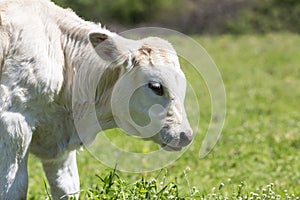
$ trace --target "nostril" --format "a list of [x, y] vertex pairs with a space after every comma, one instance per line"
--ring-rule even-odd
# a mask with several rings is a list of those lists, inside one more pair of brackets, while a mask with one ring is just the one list
[[179, 145], [182, 146], [186, 146], [191, 142], [193, 137], [192, 136], [192, 132], [190, 131], [186, 131], [188, 132], [181, 132], [180, 135], [180, 140]]

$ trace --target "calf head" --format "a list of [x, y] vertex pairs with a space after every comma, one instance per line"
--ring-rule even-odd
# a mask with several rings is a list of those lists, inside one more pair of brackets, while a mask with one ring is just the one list
[[191, 142], [193, 137], [193, 133], [188, 121], [184, 107], [184, 101], [186, 90], [186, 80], [184, 75], [180, 68], [178, 58], [174, 49], [171, 44], [164, 40], [156, 37], [151, 37], [140, 40], [132, 40], [126, 39], [116, 34], [111, 35], [96, 32], [90, 33], [89, 38], [99, 56], [104, 60], [111, 62], [114, 67], [121, 67], [122, 71], [117, 81], [114, 86], [111, 97], [111, 107], [113, 116], [116, 124], [128, 134], [141, 137], [148, 140], [152, 140], [160, 145], [166, 150], [180, 150]]

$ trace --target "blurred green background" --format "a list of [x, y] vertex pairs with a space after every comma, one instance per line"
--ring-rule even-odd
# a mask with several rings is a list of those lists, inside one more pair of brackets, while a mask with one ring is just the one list
[[128, 28], [143, 26], [161, 26], [189, 34], [201, 33], [208, 34], [213, 34], [232, 33], [236, 34], [251, 33], [262, 33], [278, 31], [300, 32], [300, 0], [171, 0], [91, 0], [54, 0], [59, 5], [65, 7], [69, 7], [85, 19], [88, 20], [100, 22], [111, 30], [116, 31], [121, 31]]

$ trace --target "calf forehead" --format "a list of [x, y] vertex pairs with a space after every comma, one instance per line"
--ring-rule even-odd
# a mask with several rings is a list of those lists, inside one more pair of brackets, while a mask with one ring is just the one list
[[141, 41], [142, 43], [141, 47], [135, 52], [134, 58], [136, 63], [141, 66], [150, 65], [156, 67], [171, 66], [174, 70], [178, 71], [180, 67], [177, 55], [174, 49], [170, 43], [160, 38], [154, 38], [150, 37], [152, 38], [147, 38]]
[[167, 65], [168, 66], [172, 66], [174, 67], [173, 71], [175, 69], [179, 69], [179, 65], [177, 56], [175, 51], [170, 50], [168, 49], [160, 48], [155, 51], [154, 50], [153, 59], [153, 63], [154, 65], [163, 66]]

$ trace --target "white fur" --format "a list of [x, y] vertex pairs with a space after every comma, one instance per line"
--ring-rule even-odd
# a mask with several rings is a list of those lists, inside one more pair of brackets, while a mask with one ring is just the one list
[[[134, 59], [143, 70], [136, 73], [138, 77], [166, 76], [162, 79], [169, 84], [173, 94], [180, 90], [179, 99], [175, 105], [170, 101], [167, 132], [161, 133], [160, 138], [153, 138], [158, 144], [175, 138], [174, 147], [179, 147], [179, 134], [183, 130], [190, 129], [184, 112], [183, 101], [185, 90], [185, 79], [179, 67], [178, 59], [174, 50], [170, 44], [158, 38], [150, 38], [138, 41], [129, 40], [107, 30], [96, 24], [82, 20], [71, 11], [63, 9], [46, 0], [1, 0], [0, 5], [0, 199], [25, 199], [27, 191], [27, 160], [29, 151], [39, 157], [42, 161], [45, 172], [49, 182], [54, 199], [64, 198], [79, 191], [79, 180], [76, 163], [76, 150], [83, 144], [91, 143], [100, 130], [94, 129], [88, 130], [87, 122], [92, 123], [87, 113], [94, 107], [97, 111], [96, 116], [100, 123], [102, 130], [117, 127], [111, 108], [111, 99], [113, 87], [119, 78], [128, 71], [134, 72], [134, 68], [130, 62]], [[167, 65], [183, 77], [180, 83], [175, 81], [175, 85], [167, 81], [173, 72], [164, 72], [148, 66], [154, 64], [161, 65]], [[103, 49], [97, 49], [96, 45], [102, 41], [97, 38], [99, 34], [106, 37]], [[73, 120], [82, 122], [82, 131], [77, 132]], [[129, 122], [122, 118], [122, 109], [116, 118], [127, 126]], [[136, 83], [128, 82], [123, 89], [123, 94]], [[116, 64], [109, 67], [108, 62], [118, 60]], [[151, 103], [156, 97], [152, 96], [147, 101]], [[159, 48], [166, 51], [162, 55], [158, 50]], [[139, 110], [144, 104], [137, 104]], [[149, 56], [149, 48], [154, 52]], [[182, 114], [178, 114], [178, 110], [183, 110]], [[178, 89], [181, 82], [183, 89]], [[77, 89], [72, 94], [72, 87]], [[169, 114], [175, 111], [178, 115]], [[72, 95], [78, 97], [72, 100]], [[189, 132], [188, 137], [193, 133]]]

